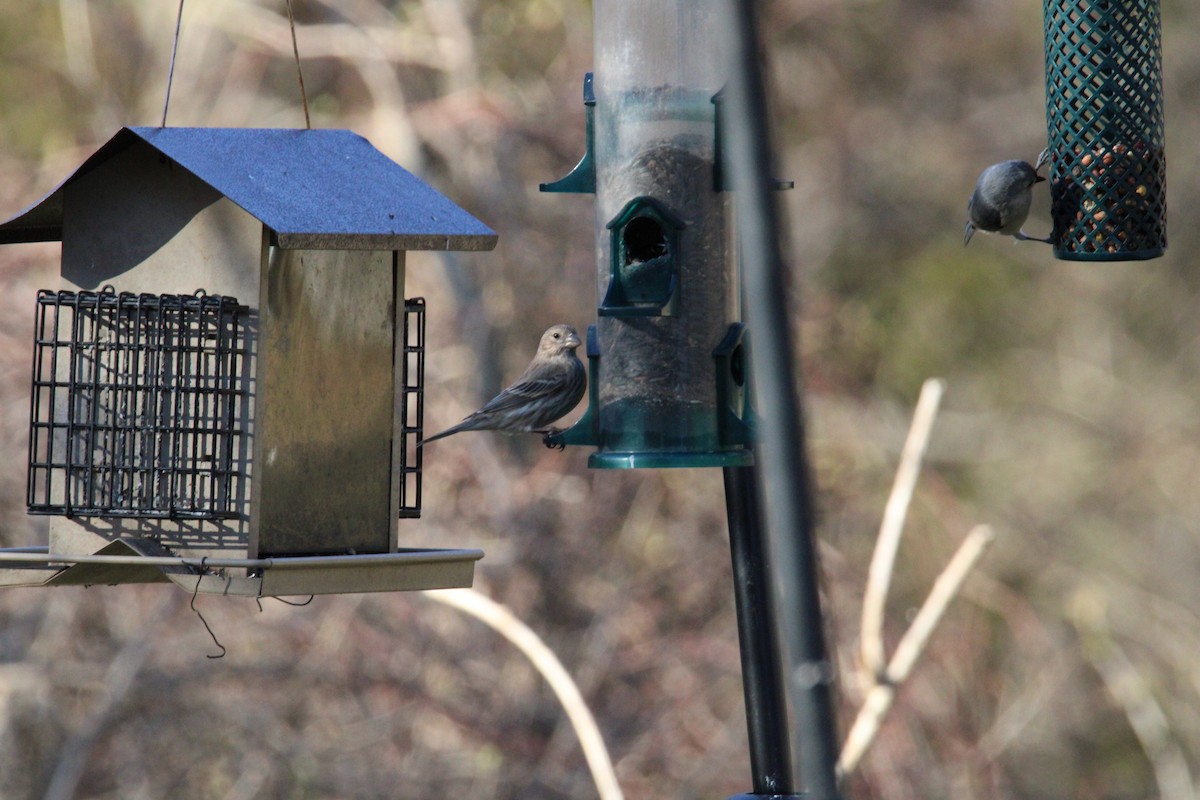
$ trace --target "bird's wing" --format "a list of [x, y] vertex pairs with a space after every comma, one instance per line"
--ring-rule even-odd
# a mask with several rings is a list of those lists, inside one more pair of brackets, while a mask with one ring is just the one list
[[505, 389], [481, 408], [478, 414], [499, 412], [526, 405], [531, 401], [551, 395], [560, 390], [570, 377], [570, 371], [558, 369], [532, 369], [514, 383]]
[[975, 203], [971, 209], [971, 215], [976, 227], [982, 230], [994, 232], [1000, 230], [1006, 223], [1005, 215], [1002, 210], [987, 206], [981, 203]]
[[550, 375], [545, 378], [535, 378], [518, 381], [493, 398], [480, 409], [470, 414], [460, 423], [435, 435], [423, 439], [422, 444], [460, 432], [489, 427], [492, 420], [510, 410], [522, 408], [555, 390], [556, 383]]

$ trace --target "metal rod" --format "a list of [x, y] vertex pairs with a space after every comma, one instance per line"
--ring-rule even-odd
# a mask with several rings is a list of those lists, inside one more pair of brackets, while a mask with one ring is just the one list
[[733, 0], [731, 73], [726, 131], [727, 155], [735, 186], [744, 296], [754, 312], [747, 320], [752, 336], [751, 356], [759, 406], [761, 439], [756, 450], [756, 467], [760, 471], [775, 595], [788, 659], [786, 680], [794, 714], [796, 752], [800, 778], [810, 800], [832, 800], [839, 796], [835, 772], [837, 749], [831, 688], [833, 672], [827, 653], [819, 595], [810, 476], [806, 455], [787, 300], [790, 295], [780, 240], [780, 227], [773, 186], [774, 165], [771, 151], [765, 82], [762, 70], [756, 0]]
[[245, 558], [184, 557], [52, 554], [45, 548], [0, 549], [0, 562], [72, 564], [92, 564], [208, 568], [284, 569], [291, 568], [331, 568], [394, 563], [429, 563], [450, 560], [480, 560], [484, 552], [476, 549], [446, 550], [331, 556], [313, 556], [251, 559]]
[[756, 472], [750, 467], [727, 467], [723, 469], [732, 563], [744, 694], [748, 732], [753, 792], [757, 795], [794, 794], [795, 788], [790, 750], [785, 686], [773, 598], [771, 592], [764, 527], [762, 523]]

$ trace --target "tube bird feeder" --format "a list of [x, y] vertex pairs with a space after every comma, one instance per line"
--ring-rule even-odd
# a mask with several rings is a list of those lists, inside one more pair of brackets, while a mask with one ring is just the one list
[[1166, 209], [1160, 0], [1044, 0], [1047, 121], [1050, 162], [1054, 253], [1059, 259], [1093, 261], [1143, 260], [1161, 256], [1166, 248]]
[[725, 188], [720, 177], [720, 142], [717, 133], [718, 95], [726, 80], [725, 60], [720, 57], [721, 5], [715, 2], [644, 0], [597, 0], [594, 6], [595, 75], [585, 78], [584, 95], [589, 143], [584, 157], [567, 177], [542, 187], [542, 191], [594, 193], [596, 198], [598, 322], [589, 333], [589, 410], [574, 428], [550, 437], [549, 443], [596, 445], [588, 464], [595, 468], [718, 467], [751, 464], [741, 332]]

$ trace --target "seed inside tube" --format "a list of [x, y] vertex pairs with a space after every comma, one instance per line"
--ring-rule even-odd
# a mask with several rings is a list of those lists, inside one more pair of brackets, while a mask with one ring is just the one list
[[1161, 228], [1147, 228], [1159, 212], [1157, 200], [1161, 188], [1158, 182], [1162, 171], [1161, 151], [1140, 141], [1129, 144], [1108, 141], [1085, 146], [1074, 145], [1057, 175], [1052, 171], [1055, 225], [1061, 232], [1056, 247], [1081, 253], [1103, 253], [1114, 254], [1145, 249], [1161, 238]]

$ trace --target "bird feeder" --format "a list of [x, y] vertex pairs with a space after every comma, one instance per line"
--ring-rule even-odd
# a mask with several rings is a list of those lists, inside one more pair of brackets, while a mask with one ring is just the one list
[[1051, 238], [1057, 258], [1073, 260], [1139, 260], [1161, 256], [1166, 249], [1166, 205], [1160, 0], [1046, 0], [1044, 17], [1048, 143], [1050, 152], [1053, 231]]
[[495, 246], [495, 233], [349, 131], [173, 128], [124, 128], [39, 204], [0, 226], [0, 243], [62, 241], [61, 285], [36, 295], [27, 498], [29, 513], [50, 517], [48, 546], [1, 553], [0, 585], [176, 581], [201, 590], [255, 596], [470, 586], [477, 550], [416, 550], [400, 548], [399, 518], [419, 516], [425, 302], [405, 297], [405, 253], [410, 250], [485, 250]]
[[540, 187], [546, 192], [594, 193], [596, 210], [598, 321], [588, 333], [589, 409], [569, 431], [549, 437], [548, 443], [596, 446], [588, 465], [599, 468], [738, 466], [751, 464], [749, 404], [743, 403], [746, 375], [730, 373], [731, 364], [745, 364], [737, 349], [743, 347], [725, 189], [720, 177], [720, 142], [717, 134], [718, 94], [726, 79], [720, 56], [721, 6], [714, 2], [643, 0], [598, 0], [594, 5], [595, 72], [584, 79], [587, 141], [585, 155], [567, 177]]

